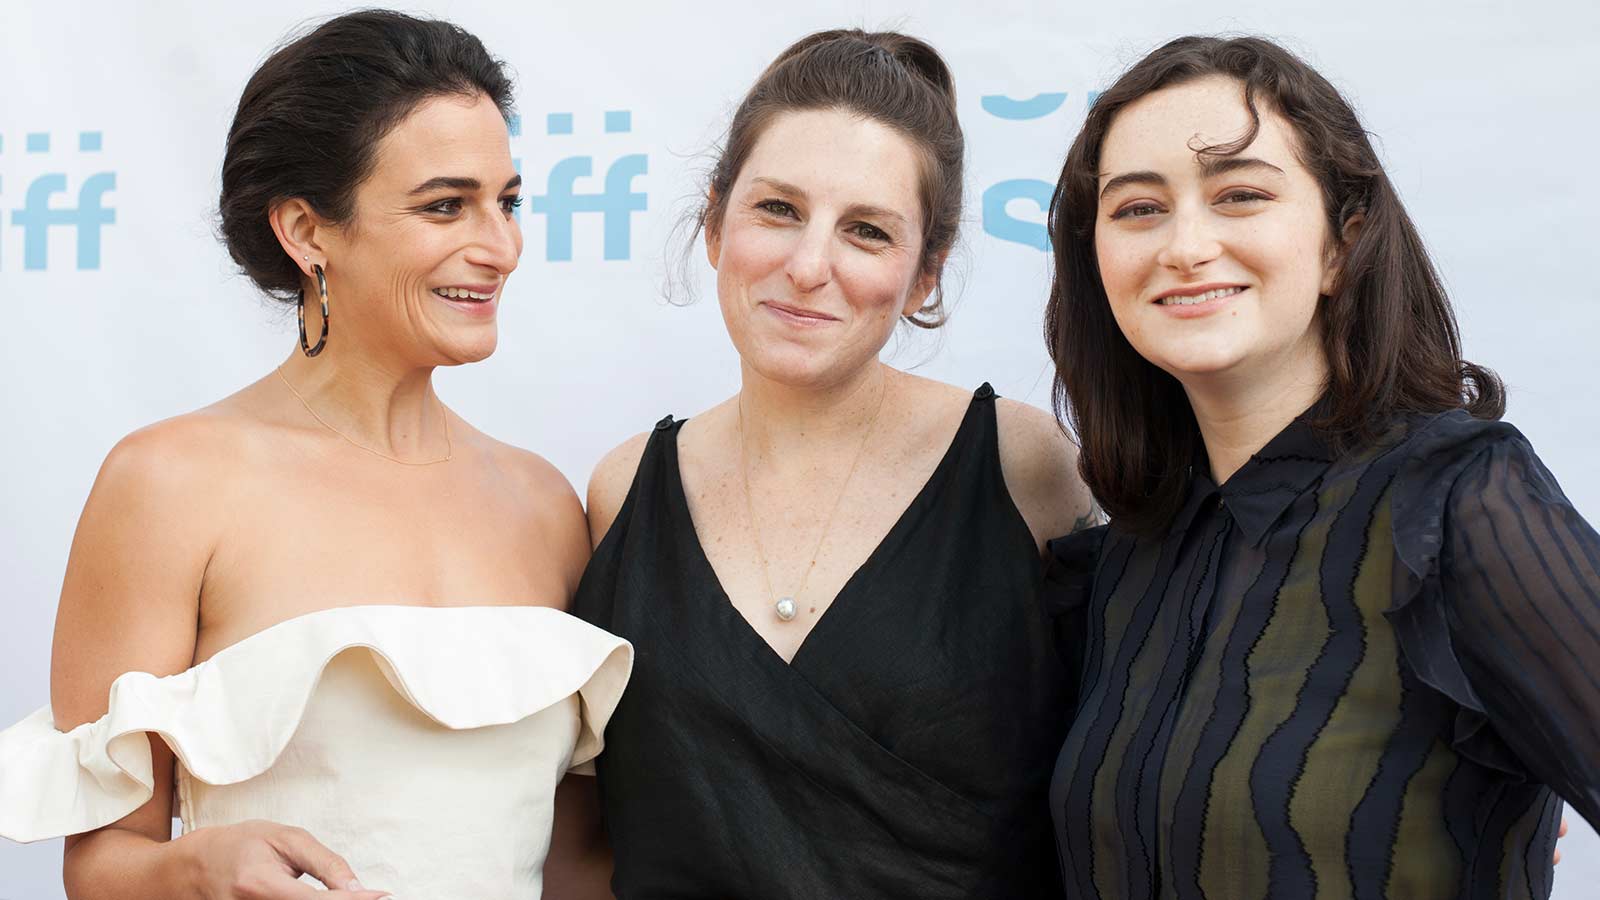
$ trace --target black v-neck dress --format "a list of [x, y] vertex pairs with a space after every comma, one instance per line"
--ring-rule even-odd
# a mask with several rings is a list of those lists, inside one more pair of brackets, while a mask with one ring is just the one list
[[674, 898], [1029, 898], [1061, 895], [1046, 796], [1051, 768], [1068, 725], [1077, 661], [1061, 658], [1040, 600], [1042, 565], [1028, 528], [1006, 490], [999, 460], [993, 390], [979, 388], [943, 461], [886, 537], [840, 592], [787, 665], [732, 607], [699, 543], [684, 494], [677, 453], [678, 420], [664, 419], [652, 433], [627, 499], [585, 573], [573, 607], [578, 615], [633, 642], [637, 656], [632, 680], [607, 729], [597, 771], [604, 818], [615, 855], [614, 891], [619, 900]]

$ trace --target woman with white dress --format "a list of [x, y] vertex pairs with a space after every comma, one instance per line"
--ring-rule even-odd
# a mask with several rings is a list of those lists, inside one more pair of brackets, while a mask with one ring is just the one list
[[520, 182], [509, 152], [510, 80], [475, 37], [448, 23], [371, 10], [334, 18], [275, 52], [248, 81], [229, 135], [222, 174], [221, 231], [232, 257], [265, 293], [300, 305], [301, 345], [273, 372], [212, 406], [135, 431], [110, 452], [83, 511], [66, 572], [55, 634], [50, 706], [0, 734], [0, 836], [27, 841], [68, 835], [63, 877], [69, 897], [429, 897], [538, 897], [542, 881], [563, 898], [605, 888], [593, 789], [557, 788], [566, 772], [593, 760], [632, 665], [628, 643], [564, 613], [590, 552], [585, 515], [571, 487], [547, 461], [482, 434], [442, 404], [430, 380], [436, 367], [480, 361], [496, 348], [496, 311], [523, 242], [514, 215]]

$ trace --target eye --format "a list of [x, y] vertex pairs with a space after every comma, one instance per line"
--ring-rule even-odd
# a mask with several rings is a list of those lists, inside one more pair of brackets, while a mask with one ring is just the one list
[[500, 205], [503, 212], [507, 215], [512, 215], [515, 210], [523, 205], [523, 198], [519, 195], [500, 198]]
[[1163, 211], [1160, 206], [1148, 201], [1137, 201], [1120, 208], [1111, 215], [1110, 219], [1145, 218], [1159, 214]]
[[861, 222], [854, 225], [852, 230], [863, 239], [874, 242], [885, 243], [892, 241], [890, 234], [869, 223]]
[[784, 218], [798, 218], [797, 213], [793, 206], [784, 200], [768, 199], [754, 203], [755, 208], [772, 215]]
[[1248, 189], [1233, 189], [1226, 192], [1220, 197], [1218, 202], [1235, 205], [1272, 199], [1269, 196], [1257, 191]]
[[459, 198], [446, 198], [427, 205], [424, 210], [428, 212], [444, 215], [455, 215], [461, 211], [463, 201]]

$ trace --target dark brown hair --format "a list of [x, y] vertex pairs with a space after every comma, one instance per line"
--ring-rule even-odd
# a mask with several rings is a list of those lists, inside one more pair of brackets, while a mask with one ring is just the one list
[[1081, 439], [1080, 473], [1119, 529], [1136, 534], [1159, 534], [1179, 511], [1189, 488], [1188, 470], [1202, 441], [1191, 407], [1178, 381], [1138, 355], [1115, 323], [1097, 267], [1095, 248], [1099, 156], [1107, 133], [1122, 108], [1155, 91], [1219, 74], [1241, 82], [1252, 126], [1239, 140], [1197, 151], [1209, 155], [1235, 155], [1255, 140], [1262, 106], [1285, 119], [1297, 135], [1299, 158], [1320, 185], [1331, 240], [1338, 241], [1351, 218], [1362, 217], [1356, 238], [1341, 250], [1340, 271], [1332, 294], [1321, 299], [1318, 312], [1329, 373], [1326, 394], [1311, 425], [1339, 453], [1371, 442], [1401, 414], [1436, 412], [1464, 406], [1476, 417], [1494, 419], [1503, 414], [1505, 390], [1493, 372], [1462, 360], [1457, 326], [1440, 278], [1353, 109], [1328, 81], [1286, 49], [1259, 37], [1222, 38], [1191, 36], [1171, 41], [1137, 63], [1097, 98], [1069, 151], [1051, 205], [1048, 224], [1055, 264], [1044, 333], [1056, 368], [1054, 403]]
[[[900, 33], [841, 29], [814, 33], [792, 44], [769, 65], [740, 103], [708, 180], [705, 203], [694, 225], [713, 233], [720, 229], [730, 190], [761, 135], [780, 113], [838, 108], [894, 128], [916, 146], [922, 158], [919, 186], [923, 232], [920, 262], [923, 274], [939, 277], [945, 257], [957, 238], [962, 207], [964, 138], [957, 116], [953, 77], [941, 56], [927, 43]], [[937, 328], [945, 319], [942, 283], [938, 283], [928, 303], [907, 320], [923, 328]]]
[[275, 51], [248, 80], [229, 131], [222, 171], [219, 207], [221, 235], [233, 259], [264, 293], [292, 302], [301, 288], [302, 272], [282, 248], [269, 224], [268, 211], [289, 198], [302, 198], [320, 215], [337, 224], [351, 220], [355, 191], [371, 172], [380, 140], [423, 101], [438, 96], [489, 97], [509, 120], [512, 109], [512, 82], [502, 66], [475, 36], [448, 22], [420, 19], [388, 10], [364, 10], [335, 17]]

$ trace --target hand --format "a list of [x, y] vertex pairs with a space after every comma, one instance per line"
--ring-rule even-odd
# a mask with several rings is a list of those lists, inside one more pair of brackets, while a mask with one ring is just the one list
[[[186, 843], [185, 852], [194, 865], [202, 896], [212, 900], [384, 900], [390, 896], [386, 891], [364, 889], [346, 862], [302, 829], [264, 821], [247, 821], [239, 824], [198, 829], [173, 843]], [[321, 892], [297, 879], [307, 873], [330, 888]]]
[[[1558, 840], [1567, 836], [1568, 832], [1568, 823], [1566, 817], [1563, 816], [1558, 834]], [[1553, 858], [1553, 864], [1559, 864], [1562, 859], [1562, 854], [1558, 846], [1554, 851]]]

